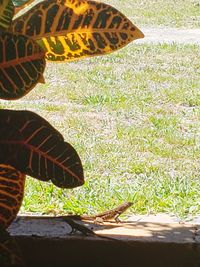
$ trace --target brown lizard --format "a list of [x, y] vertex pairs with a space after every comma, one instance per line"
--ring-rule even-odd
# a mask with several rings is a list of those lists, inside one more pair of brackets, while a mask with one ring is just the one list
[[[95, 215], [70, 215], [65, 217], [69, 218], [76, 220], [84, 220], [98, 222], [96, 223], [101, 223], [106, 221], [115, 220], [116, 222], [120, 222], [119, 218], [118, 217], [123, 213], [131, 206], [134, 204], [131, 202], [124, 202], [124, 203], [118, 206], [117, 207], [107, 211], [100, 213], [99, 213]], [[66, 216], [62, 216], [64, 217]]]

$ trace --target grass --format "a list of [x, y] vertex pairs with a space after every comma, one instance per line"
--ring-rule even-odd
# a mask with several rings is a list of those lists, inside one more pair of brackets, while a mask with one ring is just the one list
[[20, 101], [0, 101], [0, 108], [30, 109], [36, 112], [45, 118], [64, 135], [65, 139], [76, 148], [83, 162], [86, 182], [84, 186], [71, 190], [62, 190], [48, 183], [43, 183], [31, 178], [27, 178], [24, 202], [20, 211], [24, 212], [93, 213], [110, 208], [126, 200], [134, 202], [131, 211], [135, 213], [150, 213], [165, 212], [188, 219], [200, 213], [200, 188], [200, 166], [199, 162], [200, 152], [200, 47], [193, 45], [139, 45], [131, 44], [125, 48], [107, 56], [66, 64], [48, 64], [45, 74], [46, 80], [46, 85], [39, 85]]
[[142, 25], [150, 27], [161, 26], [173, 27], [194, 28], [200, 28], [200, 4], [199, 0], [178, 0], [180, 1], [172, 0], [148, 0], [144, 1], [138, 0], [131, 1], [127, 0], [105, 0], [101, 2], [105, 2], [114, 6], [126, 14], [130, 18], [134, 21], [136, 25], [140, 26]]

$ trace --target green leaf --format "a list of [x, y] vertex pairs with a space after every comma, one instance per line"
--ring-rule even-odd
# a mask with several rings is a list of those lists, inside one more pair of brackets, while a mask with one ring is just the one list
[[12, 0], [0, 0], [0, 29], [6, 30], [4, 29], [6, 29], [10, 26], [14, 13], [14, 6], [12, 2]]
[[39, 3], [23, 15], [15, 19], [12, 25], [12, 30], [30, 37], [40, 45], [46, 53], [47, 60], [54, 61], [65, 61], [76, 60], [81, 58], [95, 56], [110, 53], [125, 46], [133, 40], [144, 37], [143, 33], [128, 19], [120, 12], [112, 6], [100, 2], [80, 0], [62, 0], [50, 0]]
[[11, 165], [21, 172], [43, 181], [47, 181], [51, 180], [57, 187], [70, 188], [80, 186], [84, 183], [83, 170], [80, 158], [74, 148], [68, 143], [64, 141], [63, 136], [46, 121], [43, 118], [32, 112], [24, 111], [0, 110], [0, 157], [0, 162]]
[[45, 67], [45, 62], [44, 53], [39, 45], [35, 42], [29, 38], [22, 35], [14, 34], [7, 32], [0, 32], [0, 78], [0, 98], [5, 99], [17, 99], [22, 97], [26, 94], [39, 82], [44, 82], [43, 74]]

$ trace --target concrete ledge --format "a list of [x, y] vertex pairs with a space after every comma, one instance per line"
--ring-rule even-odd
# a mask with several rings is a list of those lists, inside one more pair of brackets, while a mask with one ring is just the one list
[[71, 266], [91, 266], [100, 267], [113, 266], [156, 267], [200, 267], [200, 226], [192, 224], [183, 224], [175, 223], [169, 224], [150, 222], [127, 222], [122, 224], [108, 223], [101, 225], [95, 225], [92, 223], [82, 223], [92, 229], [98, 234], [116, 239], [116, 241], [109, 240], [104, 238], [88, 236], [84, 236], [80, 233], [70, 235], [71, 227], [59, 218], [45, 217], [18, 217], [9, 228], [9, 232], [16, 238], [21, 248], [26, 260], [27, 266]]

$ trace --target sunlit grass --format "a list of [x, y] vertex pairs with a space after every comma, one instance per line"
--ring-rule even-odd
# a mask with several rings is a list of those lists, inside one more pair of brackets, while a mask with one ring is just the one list
[[136, 25], [144, 25], [149, 27], [162, 26], [172, 27], [195, 28], [200, 28], [200, 4], [198, 0], [181, 0], [177, 1], [173, 0], [148, 0], [144, 1], [138, 0], [131, 1], [127, 0], [105, 0], [101, 2], [105, 2], [114, 6], [124, 13], [135, 22]]

